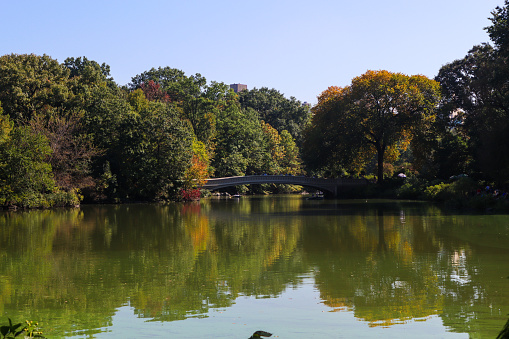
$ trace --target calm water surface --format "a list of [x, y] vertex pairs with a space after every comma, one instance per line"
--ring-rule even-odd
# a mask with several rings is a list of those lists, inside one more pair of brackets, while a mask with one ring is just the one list
[[380, 201], [307, 201], [299, 196], [272, 196], [224, 200], [204, 200], [199, 203], [162, 205], [83, 206], [79, 209], [19, 212], [3, 212], [0, 216], [0, 311], [4, 318], [39, 320], [48, 338], [247, 338], [256, 330], [262, 329], [282, 338], [495, 338], [509, 316], [509, 215], [455, 214], [424, 203]]

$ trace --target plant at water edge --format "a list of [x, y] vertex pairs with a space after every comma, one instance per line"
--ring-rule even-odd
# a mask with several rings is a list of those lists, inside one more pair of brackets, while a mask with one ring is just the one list
[[43, 338], [42, 333], [38, 327], [38, 323], [33, 323], [35, 322], [26, 320], [25, 324], [20, 323], [16, 324], [13, 324], [11, 319], [8, 317], [9, 323], [8, 325], [0, 326], [0, 333], [3, 339], [11, 338], [15, 338], [22, 334], [26, 337], [33, 338], [37, 337], [39, 338]]
[[201, 196], [201, 193], [199, 189], [191, 189], [185, 190], [187, 189], [182, 189], [180, 192], [180, 199], [184, 201], [192, 201], [199, 200]]
[[17, 331], [21, 326], [22, 324], [20, 323], [13, 325], [11, 320], [12, 319], [8, 318], [9, 322], [9, 325], [5, 325], [0, 327], [0, 333], [2, 334], [3, 338], [12, 338], [16, 337], [23, 332], [23, 328], [19, 331]]
[[24, 329], [25, 333], [25, 339], [26, 337], [33, 338], [45, 338], [42, 334], [43, 332], [41, 331], [37, 322], [30, 321], [26, 320], [26, 324]]

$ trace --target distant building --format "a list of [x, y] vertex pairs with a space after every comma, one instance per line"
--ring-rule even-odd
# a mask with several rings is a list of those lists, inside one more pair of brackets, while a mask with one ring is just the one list
[[243, 84], [230, 84], [230, 88], [234, 90], [235, 93], [237, 93], [244, 90], [247, 90], [247, 85]]
[[312, 107], [312, 104], [307, 102], [303, 102], [302, 105], [302, 106], [306, 106], [310, 108]]

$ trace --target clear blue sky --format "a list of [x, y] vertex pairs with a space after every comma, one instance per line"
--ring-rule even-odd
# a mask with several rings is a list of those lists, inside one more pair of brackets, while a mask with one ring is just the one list
[[83, 56], [110, 65], [113, 78], [120, 86], [129, 83], [132, 77], [153, 67], [166, 66], [183, 70], [188, 75], [200, 73], [209, 81], [247, 84], [248, 89], [264, 87], [275, 88], [287, 97], [294, 96], [299, 100], [316, 103], [316, 97], [330, 85], [344, 86], [350, 84], [352, 78], [367, 71], [383, 69], [410, 75], [419, 74], [434, 77], [442, 65], [465, 56], [470, 47], [490, 40], [484, 28], [490, 24], [489, 17], [496, 6], [504, 6], [504, 0], [316, 0], [310, 1], [290, 0], [218, 0], [214, 1], [194, 0], [138, 0], [66, 1], [44, 0], [2, 0], [1, 21], [0, 55], [15, 53], [47, 54], [61, 62], [66, 58]]

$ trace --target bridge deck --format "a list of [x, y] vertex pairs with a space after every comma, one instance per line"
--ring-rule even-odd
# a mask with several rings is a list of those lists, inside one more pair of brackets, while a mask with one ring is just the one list
[[281, 184], [291, 184], [311, 187], [330, 192], [334, 195], [342, 188], [367, 185], [367, 179], [360, 179], [338, 178], [333, 179], [315, 178], [302, 176], [280, 175], [252, 175], [250, 176], [242, 176], [218, 178], [214, 178], [208, 179], [206, 183], [201, 187], [206, 189], [213, 190], [228, 187], [241, 185], [258, 184], [270, 183]]

